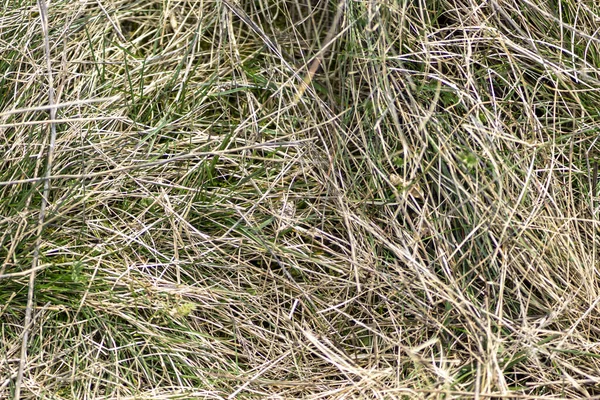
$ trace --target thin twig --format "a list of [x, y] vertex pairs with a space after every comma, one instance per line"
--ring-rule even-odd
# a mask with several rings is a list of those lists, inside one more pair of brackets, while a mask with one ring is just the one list
[[306, 75], [301, 83], [294, 100], [295, 104], [299, 102], [306, 90], [310, 85], [321, 63], [325, 52], [333, 42], [334, 36], [344, 11], [344, 0], [343, 0], [338, 4], [338, 8], [333, 22], [325, 38], [323, 47], [317, 54], [316, 58], [312, 62]]
[[291, 60], [291, 56], [284, 54], [262, 29], [248, 16], [246, 12], [230, 0], [222, 0], [226, 7], [238, 17], [243, 22], [257, 34], [272, 53], [276, 55], [289, 70], [296, 74], [295, 68], [290, 65], [286, 58]]
[[122, 98], [119, 96], [114, 96], [110, 97], [100, 98], [95, 99], [79, 100], [67, 102], [59, 103], [52, 105], [47, 105], [15, 109], [0, 113], [0, 117], [3, 117], [15, 114], [32, 112], [43, 111], [65, 107], [76, 106], [101, 102], [110, 102], [119, 100]]
[[[56, 136], [56, 126], [53, 122], [50, 126], [50, 140], [47, 157], [47, 163], [44, 183], [43, 194], [41, 202], [36, 241], [33, 257], [30, 277], [28, 287], [28, 293], [20, 360], [15, 389], [15, 399], [20, 400], [21, 389], [24, 369], [26, 363], [28, 342], [31, 325], [34, 293], [36, 272], [39, 257], [43, 227], [50, 188], [50, 179]], [[44, 42], [46, 58], [47, 75], [49, 88], [49, 111], [51, 120], [56, 119], [56, 112], [53, 79], [51, 65], [48, 26], [48, 12], [46, 4], [43, 0], [38, 0], [38, 7], [40, 11], [40, 17], [42, 30], [44, 37]]]
[[[323, 48], [317, 54], [315, 58], [312, 62], [307, 73], [297, 88], [297, 93], [294, 98], [294, 104], [298, 103], [310, 85], [314, 76], [320, 65], [324, 54], [327, 49], [333, 42], [335, 32], [343, 14], [345, 0], [341, 0], [338, 5], [338, 9], [333, 22], [326, 36]], [[293, 58], [282, 51], [276, 45], [262, 29], [238, 6], [232, 0], [222, 0], [225, 5], [260, 37], [264, 43], [284, 64], [289, 70], [293, 72], [295, 76], [299, 76], [296, 70], [286, 60], [286, 58], [291, 60]]]

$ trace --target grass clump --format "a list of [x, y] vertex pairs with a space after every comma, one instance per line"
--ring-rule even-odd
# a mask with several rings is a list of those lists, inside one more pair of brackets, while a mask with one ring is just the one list
[[489, 1], [308, 2], [107, 0], [81, 2], [10, 2], [0, 10], [0, 392], [2, 398], [102, 399], [275, 398], [593, 398], [599, 396], [598, 333], [598, 162], [600, 47], [595, 33], [600, 10], [593, 2]]

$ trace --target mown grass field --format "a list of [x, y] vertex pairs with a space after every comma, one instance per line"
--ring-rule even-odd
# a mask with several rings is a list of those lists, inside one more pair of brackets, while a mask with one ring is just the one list
[[600, 159], [600, 2], [589, 0], [95, 0], [41, 2], [9, 0], [0, 5], [0, 399], [569, 399], [600, 398], [600, 264], [598, 170]]

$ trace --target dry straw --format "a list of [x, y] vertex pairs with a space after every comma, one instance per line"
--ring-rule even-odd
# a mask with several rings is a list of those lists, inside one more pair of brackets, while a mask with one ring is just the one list
[[578, 399], [599, 397], [598, 246], [597, 156], [600, 48], [597, 36], [600, 8], [592, 2], [502, 1], [256, 1], [90, 0], [77, 2], [5, 2], [0, 17], [0, 398], [105, 399], [285, 398], [326, 399]]

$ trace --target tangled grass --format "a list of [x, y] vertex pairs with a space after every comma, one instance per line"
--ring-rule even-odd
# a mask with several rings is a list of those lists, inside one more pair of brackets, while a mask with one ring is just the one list
[[515, 399], [600, 398], [600, 330], [597, 316], [600, 300], [597, 179], [600, 89], [600, 6], [594, 1], [554, 0], [366, 0], [362, 1], [222, 0], [56, 0], [45, 7], [43, 1], [6, 1], [0, 12], [0, 398], [39, 399], [155, 399], [298, 398]]

